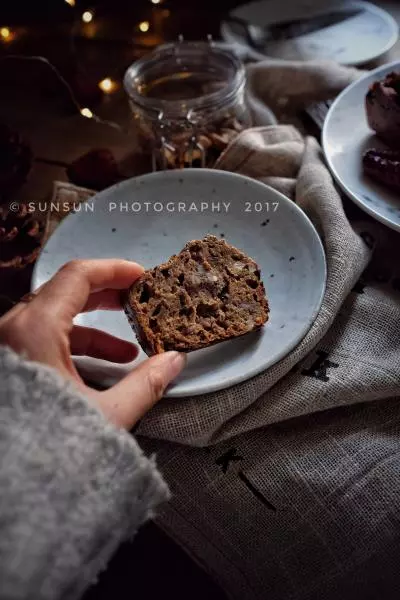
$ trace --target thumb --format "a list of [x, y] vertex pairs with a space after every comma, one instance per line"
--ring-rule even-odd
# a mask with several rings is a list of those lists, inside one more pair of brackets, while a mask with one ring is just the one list
[[167, 352], [151, 358], [142, 363], [133, 371], [109, 390], [100, 394], [99, 400], [101, 408], [114, 423], [129, 430], [144, 416], [149, 409], [161, 399], [168, 385], [180, 374], [186, 363], [186, 355], [176, 352]]

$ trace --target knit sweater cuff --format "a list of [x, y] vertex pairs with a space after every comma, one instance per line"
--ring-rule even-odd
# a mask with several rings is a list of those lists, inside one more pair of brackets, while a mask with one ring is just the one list
[[8, 349], [0, 347], [0, 462], [1, 516], [6, 529], [0, 538], [7, 541], [7, 548], [0, 546], [0, 558], [6, 561], [1, 585], [13, 595], [18, 587], [29, 584], [29, 593], [38, 600], [54, 598], [76, 598], [91, 582], [121, 542], [134, 535], [138, 527], [150, 516], [157, 505], [168, 498], [168, 490], [152, 459], [146, 458], [132, 436], [109, 423], [97, 409], [93, 407], [77, 389], [50, 368], [26, 361]]

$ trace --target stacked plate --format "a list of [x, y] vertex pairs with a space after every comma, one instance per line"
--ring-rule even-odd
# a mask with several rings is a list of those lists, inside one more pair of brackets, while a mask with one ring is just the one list
[[222, 25], [222, 35], [225, 41], [235, 45], [239, 48], [245, 48], [249, 57], [256, 60], [262, 60], [267, 56], [292, 60], [305, 60], [316, 59], [333, 60], [345, 65], [360, 65], [371, 61], [383, 55], [391, 49], [398, 39], [398, 26], [393, 17], [383, 10], [368, 2], [356, 1], [299, 0], [295, 2], [288, 0], [262, 0], [241, 6], [233, 11]]
[[373, 71], [343, 91], [333, 104], [325, 120], [322, 138], [323, 148], [328, 165], [335, 179], [345, 193], [349, 197], [361, 208], [374, 218], [395, 230], [400, 231], [400, 209], [399, 194], [375, 182], [363, 172], [362, 158], [366, 150], [371, 148], [384, 149], [385, 145], [377, 137], [368, 125], [365, 107], [365, 97], [372, 83], [384, 79], [386, 75], [394, 71], [400, 72], [400, 62], [396, 62], [381, 67]]

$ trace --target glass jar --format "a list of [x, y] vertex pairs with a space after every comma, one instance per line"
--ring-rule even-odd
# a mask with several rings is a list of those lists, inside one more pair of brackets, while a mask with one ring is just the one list
[[212, 167], [228, 145], [242, 130], [251, 126], [251, 118], [245, 102], [246, 71], [240, 60], [232, 53], [211, 43], [195, 42], [180, 42], [163, 46], [136, 62], [127, 71], [123, 82], [128, 95], [135, 122], [135, 130], [140, 151], [152, 156], [153, 170], [193, 167]]

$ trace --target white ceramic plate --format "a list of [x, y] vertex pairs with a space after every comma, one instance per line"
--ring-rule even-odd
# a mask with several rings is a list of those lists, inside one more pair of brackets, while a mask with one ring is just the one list
[[347, 195], [366, 212], [381, 222], [400, 232], [400, 202], [399, 195], [374, 181], [363, 174], [362, 163], [362, 157], [365, 151], [371, 147], [380, 148], [386, 147], [378, 139], [368, 126], [364, 103], [369, 86], [375, 81], [383, 78], [393, 70], [400, 70], [400, 61], [376, 69], [346, 89], [334, 102], [325, 120], [322, 137], [324, 153], [330, 169], [338, 184]]
[[[228, 387], [254, 376], [280, 360], [301, 341], [318, 314], [325, 289], [326, 271], [324, 251], [320, 239], [308, 218], [293, 202], [263, 184], [248, 178], [226, 172], [194, 169], [150, 174], [117, 185], [101, 193], [82, 210], [68, 217], [50, 238], [36, 265], [33, 278], [34, 289], [45, 282], [66, 262], [75, 258], [95, 258], [116, 257], [134, 260], [149, 268], [163, 262], [182, 248], [188, 240], [201, 238], [208, 233], [221, 236], [253, 257], [260, 266], [271, 306], [271, 320], [262, 331], [189, 354], [188, 368], [166, 395], [175, 397], [202, 394]], [[124, 313], [97, 311], [77, 317], [77, 324], [96, 327], [125, 339], [136, 341]], [[109, 387], [133, 366], [121, 366], [86, 358], [75, 360], [83, 374], [92, 381]], [[137, 361], [147, 358], [143, 352]]]
[[292, 60], [307, 60], [312, 59], [333, 60], [345, 65], [360, 65], [376, 59], [390, 50], [398, 39], [398, 25], [390, 14], [368, 2], [354, 1], [341, 1], [329, 2], [318, 0], [298, 0], [294, 2], [287, 0], [263, 0], [238, 7], [232, 14], [254, 25], [261, 26], [309, 16], [329, 10], [337, 9], [342, 5], [362, 9], [361, 13], [340, 23], [285, 42], [271, 43], [267, 46], [265, 52], [261, 52], [249, 46], [240, 30], [236, 31], [227, 21], [223, 23], [221, 32], [224, 40], [228, 43], [246, 47], [249, 54], [254, 60], [262, 60], [267, 56]]

